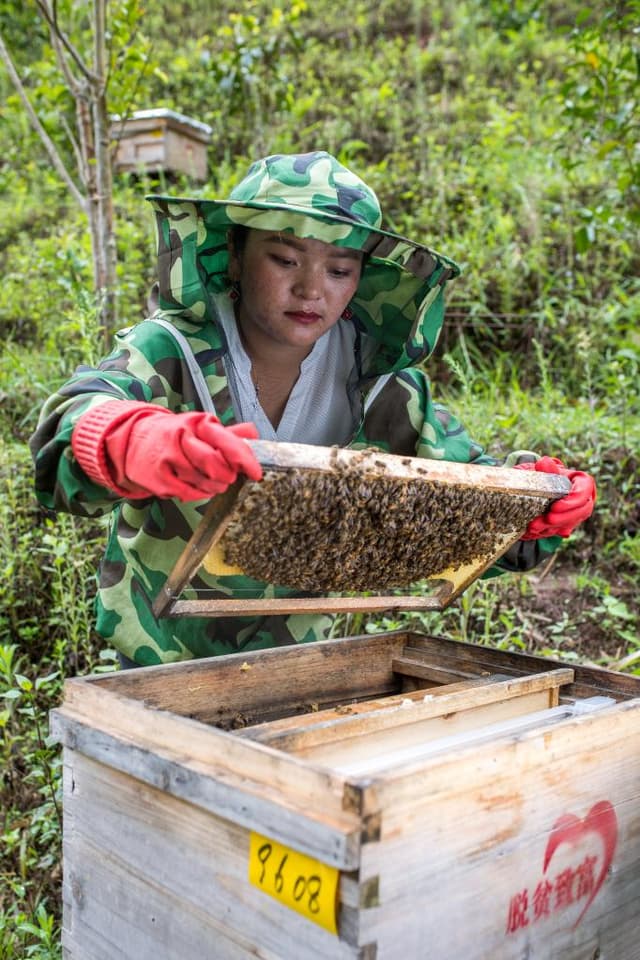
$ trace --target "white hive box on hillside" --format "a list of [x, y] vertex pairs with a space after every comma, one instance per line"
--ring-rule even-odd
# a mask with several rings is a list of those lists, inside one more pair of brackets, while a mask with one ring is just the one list
[[112, 117], [111, 135], [116, 142], [115, 168], [118, 172], [133, 173], [182, 173], [199, 182], [205, 181], [208, 175], [207, 150], [212, 131], [208, 125], [168, 109], [160, 108], [135, 112], [126, 118]]

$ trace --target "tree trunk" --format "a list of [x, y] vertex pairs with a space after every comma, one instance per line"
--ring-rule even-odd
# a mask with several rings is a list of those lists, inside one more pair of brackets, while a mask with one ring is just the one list
[[77, 143], [73, 142], [81, 190], [68, 171], [54, 144], [48, 136], [31, 105], [28, 96], [7, 49], [0, 35], [0, 59], [4, 61], [33, 126], [40, 138], [56, 170], [67, 184], [73, 196], [88, 216], [92, 250], [94, 285], [99, 325], [105, 344], [109, 344], [117, 322], [117, 249], [114, 225], [112, 161], [110, 142], [110, 127], [107, 97], [108, 70], [106, 24], [106, 0], [93, 0], [93, 62], [90, 69], [57, 22], [57, 7], [48, 0], [35, 0], [48, 26], [58, 65], [76, 104]]
[[97, 257], [94, 256], [96, 287], [100, 325], [107, 346], [117, 321], [117, 252], [114, 228], [112, 161], [110, 141], [110, 124], [106, 93], [107, 79], [106, 48], [106, 0], [94, 0], [94, 71], [96, 79], [96, 88], [93, 100], [96, 184], [97, 190], [95, 206], [91, 204], [91, 209], [95, 211], [95, 232]]

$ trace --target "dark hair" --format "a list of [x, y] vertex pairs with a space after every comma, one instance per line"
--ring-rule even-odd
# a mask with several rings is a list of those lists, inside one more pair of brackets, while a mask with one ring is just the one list
[[[229, 239], [234, 252], [237, 256], [241, 255], [245, 248], [250, 229], [247, 225], [236, 224], [230, 227], [228, 234]], [[362, 276], [364, 268], [370, 258], [370, 254], [364, 250], [360, 267]]]
[[229, 231], [229, 238], [234, 251], [238, 255], [242, 253], [245, 247], [249, 231], [249, 227], [240, 224], [236, 224], [231, 227]]

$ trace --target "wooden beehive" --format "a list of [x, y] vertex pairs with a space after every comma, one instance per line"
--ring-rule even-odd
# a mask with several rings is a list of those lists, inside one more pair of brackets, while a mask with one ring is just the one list
[[[154, 604], [155, 616], [199, 616], [405, 609], [443, 609], [520, 538], [530, 520], [547, 510], [551, 502], [568, 492], [569, 484], [565, 477], [529, 471], [389, 455], [374, 449], [357, 450], [252, 440], [251, 447], [265, 470], [262, 481], [252, 484], [241, 477], [227, 492], [213, 499]], [[244, 572], [256, 580], [299, 590], [307, 595], [260, 598], [241, 596], [235, 584], [233, 597], [221, 597], [215, 581], [211, 583], [212, 597], [207, 597], [207, 574], [232, 576]], [[197, 572], [199, 576], [198, 595], [180, 599], [181, 594]], [[408, 587], [421, 581], [420, 596], [412, 595]]]
[[114, 166], [117, 172], [132, 173], [183, 173], [196, 181], [205, 182], [208, 175], [207, 150], [212, 131], [208, 125], [165, 108], [137, 111], [125, 119], [113, 117], [111, 133], [116, 143]]
[[638, 958], [637, 915], [640, 898], [640, 680], [628, 676], [467, 645], [414, 633], [394, 632], [69, 680], [62, 706], [52, 714], [52, 731], [64, 745], [64, 955], [67, 960], [249, 960], [414, 960], [577, 960]]

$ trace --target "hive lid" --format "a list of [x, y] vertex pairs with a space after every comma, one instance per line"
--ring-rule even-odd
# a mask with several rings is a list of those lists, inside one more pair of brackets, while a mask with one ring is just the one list
[[[358, 450], [256, 440], [249, 442], [265, 473], [262, 482], [241, 479], [209, 503], [200, 522], [152, 607], [156, 616], [233, 616], [237, 615], [443, 609], [518, 540], [531, 519], [546, 511], [550, 503], [569, 492], [567, 478], [531, 471], [396, 456], [373, 449]], [[214, 579], [233, 592], [233, 597], [225, 596]], [[264, 582], [275, 585], [264, 592]]]
[[154, 108], [135, 111], [128, 115], [113, 114], [110, 118], [112, 122], [112, 135], [117, 139], [123, 138], [141, 129], [147, 130], [154, 126], [156, 121], [173, 128], [186, 130], [204, 142], [209, 142], [213, 129], [210, 125], [196, 119], [167, 108]]

